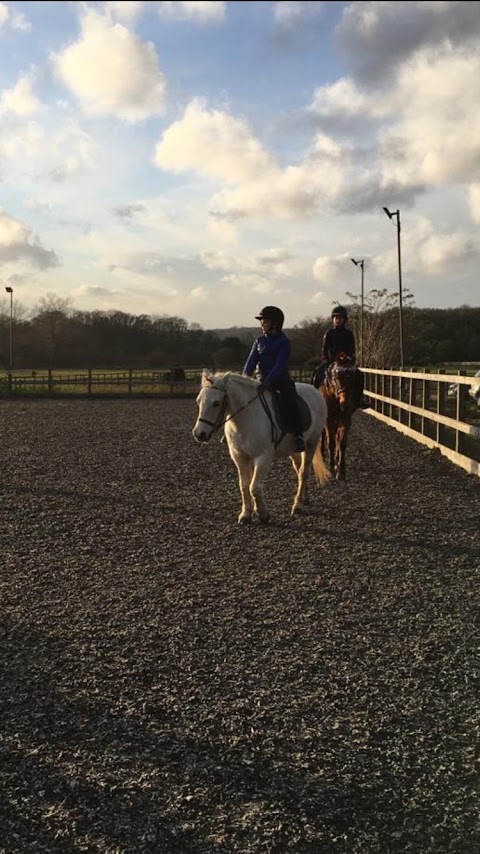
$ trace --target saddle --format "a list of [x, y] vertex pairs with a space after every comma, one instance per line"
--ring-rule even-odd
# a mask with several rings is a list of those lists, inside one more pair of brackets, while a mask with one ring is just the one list
[[[275, 444], [278, 444], [286, 433], [291, 432], [289, 413], [283, 409], [280, 391], [272, 390], [272, 401], [275, 417], [282, 432], [280, 437]], [[306, 432], [309, 428], [311, 424], [311, 415], [309, 406], [297, 392], [296, 398], [301, 420], [302, 432]]]
[[338, 354], [336, 358], [327, 366], [325, 362], [314, 368], [311, 378], [311, 384], [315, 386], [318, 390], [322, 385], [326, 384], [329, 377], [331, 378], [332, 372], [335, 366], [342, 368], [350, 368], [356, 371], [356, 367], [353, 365], [352, 358], [343, 352]]

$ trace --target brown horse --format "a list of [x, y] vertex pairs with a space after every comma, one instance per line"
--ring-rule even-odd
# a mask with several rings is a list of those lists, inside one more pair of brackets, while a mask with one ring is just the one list
[[[339, 354], [338, 358], [327, 368], [325, 383], [320, 386], [320, 391], [327, 403], [328, 412], [326, 425], [322, 438], [322, 451], [327, 460], [331, 472], [335, 474], [337, 480], [346, 480], [346, 460], [347, 440], [353, 414], [357, 406], [356, 379], [356, 370], [352, 363], [351, 359], [343, 354]], [[328, 445], [328, 455], [324, 454]]]

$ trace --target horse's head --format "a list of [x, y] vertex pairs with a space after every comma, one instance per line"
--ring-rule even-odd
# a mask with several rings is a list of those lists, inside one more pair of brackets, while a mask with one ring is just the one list
[[228, 374], [213, 374], [204, 368], [201, 380], [201, 388], [196, 400], [199, 412], [192, 434], [195, 439], [200, 442], [208, 442], [212, 436], [221, 426], [223, 422], [228, 403], [225, 385]]
[[346, 412], [353, 410], [355, 403], [355, 374], [356, 370], [353, 364], [352, 359], [342, 352], [331, 365], [328, 370], [328, 382], [331, 390], [335, 396], [341, 411]]

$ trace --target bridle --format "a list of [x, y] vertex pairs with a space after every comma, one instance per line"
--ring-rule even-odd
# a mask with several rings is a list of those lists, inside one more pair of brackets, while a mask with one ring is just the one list
[[339, 378], [340, 373], [344, 375], [346, 374], [353, 375], [355, 368], [351, 361], [346, 359], [335, 360], [329, 371], [329, 381], [337, 400], [340, 393], [347, 393], [347, 389], [341, 386], [340, 387]]
[[204, 418], [198, 418], [199, 422], [204, 423], [212, 427], [212, 434], [218, 430], [227, 422], [232, 419], [256, 400], [264, 396], [262, 394], [259, 390], [255, 396], [226, 418], [224, 418], [228, 405], [228, 395], [226, 391], [211, 383], [207, 386], [223, 393], [223, 400], [217, 417], [214, 422]]

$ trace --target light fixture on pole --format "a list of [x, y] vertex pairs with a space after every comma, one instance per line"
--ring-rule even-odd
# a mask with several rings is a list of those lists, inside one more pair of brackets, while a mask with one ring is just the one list
[[358, 261], [352, 257], [351, 260], [356, 266], [360, 266], [361, 270], [361, 302], [360, 325], [360, 365], [363, 365], [363, 352], [364, 330], [363, 320], [364, 312], [364, 259]]
[[13, 338], [12, 334], [13, 328], [13, 288], [8, 286], [5, 287], [6, 292], [10, 294], [10, 318], [9, 341], [9, 373], [12, 374], [13, 362]]
[[404, 362], [404, 347], [403, 324], [403, 306], [402, 283], [401, 258], [401, 250], [400, 235], [401, 231], [400, 216], [400, 211], [398, 210], [391, 212], [387, 207], [383, 207], [383, 210], [390, 219], [396, 216], [397, 224], [397, 236], [398, 258], [399, 293], [399, 310], [400, 332], [400, 369], [403, 370]]

